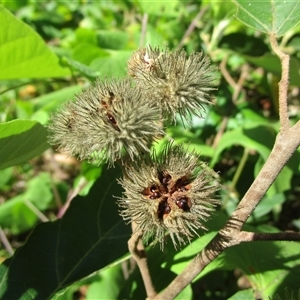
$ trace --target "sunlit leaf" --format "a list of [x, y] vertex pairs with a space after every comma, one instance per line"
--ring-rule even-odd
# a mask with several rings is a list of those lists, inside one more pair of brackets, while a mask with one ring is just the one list
[[58, 77], [65, 76], [70, 74], [69, 70], [60, 66], [59, 61], [55, 54], [49, 49], [41, 37], [31, 28], [26, 24], [14, 17], [10, 12], [0, 5], [0, 18], [1, 22], [0, 31], [0, 79], [33, 78], [37, 78]]
[[250, 289], [243, 290], [239, 291], [229, 298], [227, 299], [230, 300], [254, 300], [256, 299], [254, 293], [253, 289], [250, 288]]

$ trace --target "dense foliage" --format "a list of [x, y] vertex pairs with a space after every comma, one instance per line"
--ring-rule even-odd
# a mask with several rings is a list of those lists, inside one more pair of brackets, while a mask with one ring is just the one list
[[[52, 114], [75, 95], [100, 79], [124, 77], [127, 73], [127, 61], [133, 52], [146, 44], [174, 49], [184, 48], [189, 54], [204, 51], [220, 72], [218, 89], [214, 92], [215, 106], [206, 106], [205, 118], [193, 117], [189, 127], [178, 117], [176, 124], [165, 128], [166, 136], [154, 145], [158, 155], [171, 138], [175, 144], [184, 143], [197, 152], [205, 162], [219, 174], [222, 185], [221, 198], [222, 205], [207, 224], [208, 232], [199, 231], [200, 238], [193, 239], [191, 243], [176, 250], [169, 240], [162, 253], [158, 245], [148, 248], [149, 267], [157, 291], [165, 288], [169, 283], [208, 242], [224, 224], [268, 157], [279, 129], [278, 113], [278, 83], [281, 70], [279, 59], [270, 50], [267, 21], [273, 16], [269, 6], [274, 4], [278, 22], [274, 24], [281, 48], [291, 55], [288, 108], [291, 124], [300, 118], [300, 56], [300, 25], [295, 26], [300, 18], [300, 1], [285, 3], [266, 1], [252, 7], [250, 14], [257, 16], [257, 24], [249, 19], [248, 27], [237, 19], [236, 14], [245, 21], [243, 5], [238, 13], [234, 2], [196, 1], [128, 1], [2, 1], [0, 7], [0, 218], [1, 258], [3, 262], [0, 268], [1, 279], [0, 294], [3, 299], [78, 299], [145, 299], [144, 287], [138, 269], [133, 269], [127, 247], [130, 230], [119, 215], [115, 197], [121, 197], [122, 189], [115, 180], [122, 175], [117, 165], [109, 170], [103, 163], [99, 166], [67, 156], [50, 148], [46, 127]], [[258, 242], [238, 245], [227, 250], [216, 259], [179, 295], [178, 299], [250, 299], [280, 296], [284, 298], [285, 289], [296, 294], [299, 287], [300, 244], [289, 242]], [[299, 148], [264, 197], [244, 227], [256, 231], [300, 230], [300, 153]]]

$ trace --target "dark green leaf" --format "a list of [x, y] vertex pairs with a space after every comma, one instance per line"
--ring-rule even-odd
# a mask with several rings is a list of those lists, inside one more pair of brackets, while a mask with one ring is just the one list
[[242, 54], [254, 56], [261, 56], [267, 52], [269, 51], [269, 49], [265, 43], [260, 39], [253, 36], [247, 35], [239, 32], [235, 32], [225, 36], [221, 39], [219, 43], [219, 47], [231, 50], [240, 53], [238, 54]]
[[119, 216], [116, 201], [112, 195], [121, 196], [121, 189], [115, 179], [120, 173], [115, 167], [104, 173], [96, 183], [87, 197], [75, 197], [63, 218], [56, 221], [44, 223], [36, 227], [25, 244], [17, 250], [13, 257], [3, 262], [0, 268], [1, 283], [0, 288], [0, 299], [49, 299], [54, 296], [56, 292], [76, 281], [106, 266], [122, 256], [127, 252], [127, 241], [130, 235], [130, 227], [125, 225]]

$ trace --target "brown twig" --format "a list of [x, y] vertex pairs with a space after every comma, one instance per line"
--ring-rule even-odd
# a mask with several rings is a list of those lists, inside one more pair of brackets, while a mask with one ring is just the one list
[[220, 64], [220, 70], [224, 78], [227, 82], [233, 89], [232, 102], [235, 104], [242, 89], [243, 84], [247, 76], [248, 72], [248, 65], [244, 65], [241, 69], [241, 73], [239, 78], [237, 82], [234, 80], [228, 71], [226, 67], [226, 64], [228, 59], [228, 55], [225, 55]]
[[128, 247], [131, 254], [138, 266], [144, 283], [148, 299], [153, 299], [156, 295], [157, 293], [153, 285], [149, 270], [147, 263], [147, 259], [145, 250], [142, 241], [141, 237], [141, 233], [137, 232], [136, 231], [136, 223], [132, 221], [132, 231], [133, 233], [131, 237], [128, 242]]

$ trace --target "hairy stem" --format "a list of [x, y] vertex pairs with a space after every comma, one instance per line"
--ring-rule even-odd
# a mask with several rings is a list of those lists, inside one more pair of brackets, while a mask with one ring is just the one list
[[279, 108], [281, 128], [269, 157], [258, 175], [244, 196], [226, 224], [210, 242], [189, 264], [182, 273], [178, 275], [164, 291], [155, 297], [155, 299], [173, 299], [213, 260], [227, 248], [242, 242], [270, 240], [299, 240], [299, 234], [295, 233], [253, 233], [240, 230], [267, 191], [300, 144], [300, 120], [292, 127], [290, 127], [287, 109], [287, 97], [289, 64], [289, 57], [279, 49], [275, 36], [271, 36], [272, 50], [279, 56], [282, 66], [282, 76], [279, 85]]
[[290, 59], [289, 55], [282, 52], [279, 46], [278, 45], [275, 34], [271, 34], [270, 37], [270, 42], [272, 49], [279, 58], [281, 62], [281, 66], [282, 70], [281, 79], [278, 85], [279, 85], [279, 114], [281, 126], [281, 130], [284, 131], [290, 127], [290, 124], [288, 114], [287, 100], [289, 81], [289, 63]]

